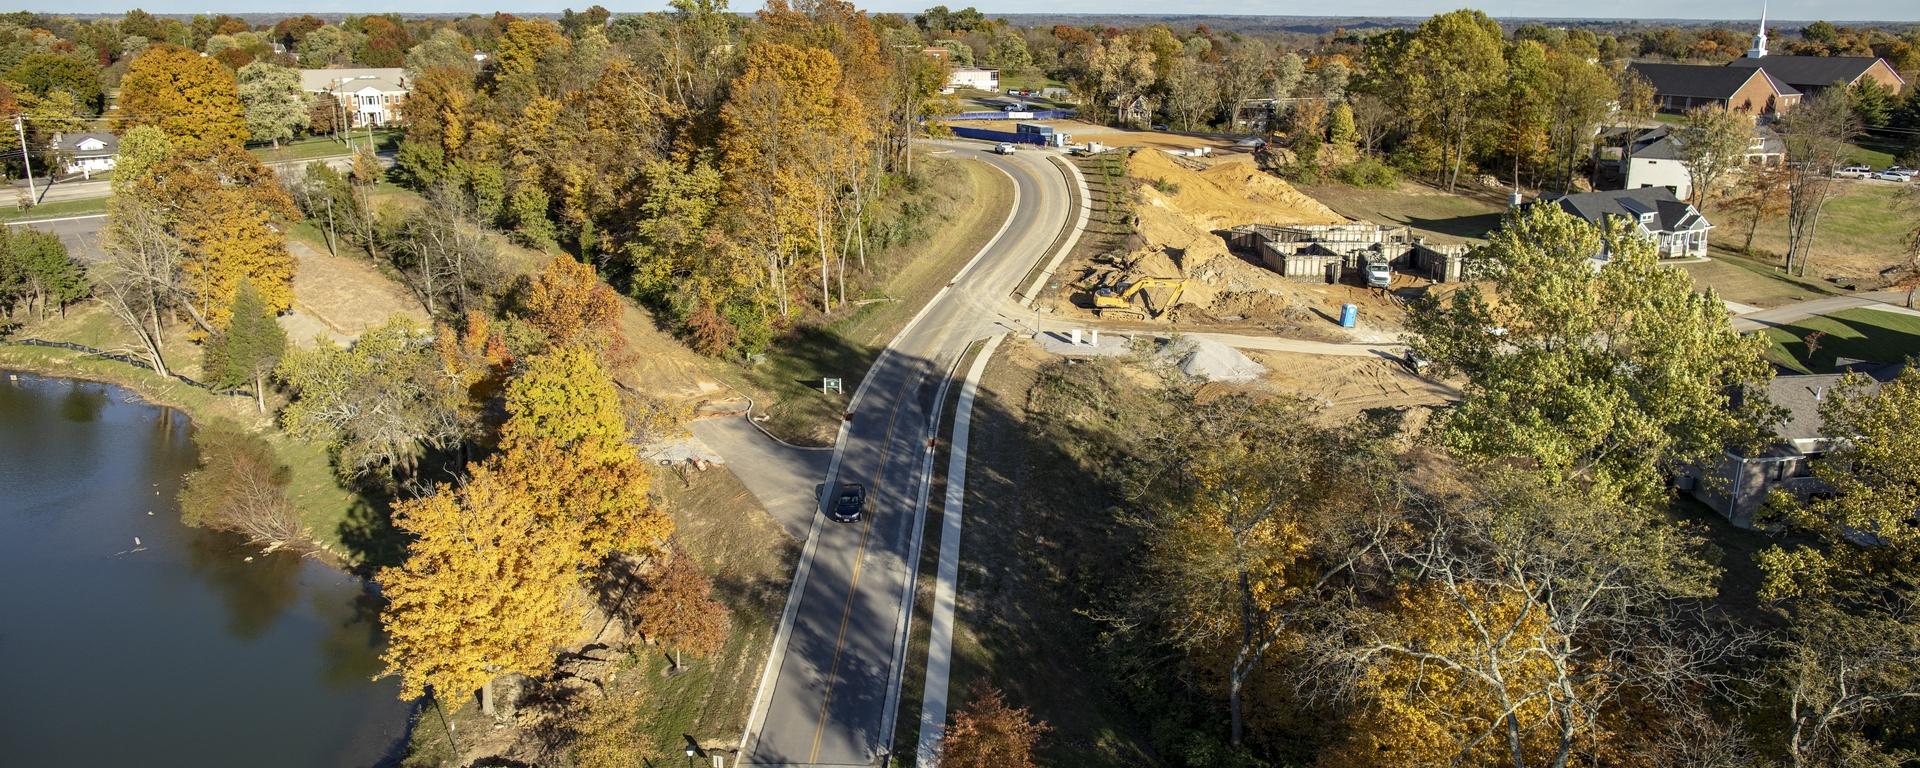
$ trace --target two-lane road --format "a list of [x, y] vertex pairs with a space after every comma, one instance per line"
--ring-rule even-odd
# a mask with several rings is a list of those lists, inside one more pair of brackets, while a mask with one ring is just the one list
[[926, 483], [930, 416], [943, 381], [971, 342], [1007, 329], [996, 309], [1047, 251], [1066, 223], [1071, 207], [1064, 177], [1039, 151], [1003, 157], [985, 153], [981, 144], [954, 143], [946, 146], [1005, 171], [1014, 181], [1016, 198], [1006, 226], [900, 334], [876, 362], [856, 392], [828, 484], [857, 481], [869, 489], [865, 521], [840, 525], [817, 515], [743, 745], [747, 765], [867, 766], [877, 764], [891, 734], [890, 691], [896, 680], [906, 596], [913, 573], [908, 557], [916, 535], [916, 513]]

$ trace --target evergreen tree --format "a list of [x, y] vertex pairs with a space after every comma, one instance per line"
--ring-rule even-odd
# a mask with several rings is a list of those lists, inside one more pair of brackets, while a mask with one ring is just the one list
[[250, 280], [243, 280], [231, 303], [231, 317], [226, 331], [212, 338], [205, 349], [204, 371], [211, 384], [227, 388], [252, 387], [258, 409], [264, 414], [264, 386], [267, 377], [278, 364], [286, 349], [286, 335]]

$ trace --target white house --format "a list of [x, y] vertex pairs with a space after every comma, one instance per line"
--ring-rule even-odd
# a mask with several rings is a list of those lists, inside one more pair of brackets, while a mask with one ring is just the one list
[[1000, 89], [999, 70], [968, 67], [956, 67], [950, 71], [946, 86], [942, 89], [942, 93], [950, 94], [961, 88], [980, 90], [997, 93]]
[[[1691, 197], [1691, 176], [1682, 160], [1681, 140], [1665, 128], [1658, 128], [1636, 139], [1621, 165], [1624, 188], [1629, 190], [1663, 186], [1682, 199]], [[1772, 130], [1756, 126], [1743, 160], [1749, 165], [1778, 165], [1785, 161], [1784, 143]]]
[[398, 109], [410, 91], [409, 81], [402, 68], [340, 68], [336, 69], [300, 69], [303, 90], [312, 93], [332, 93], [346, 113], [349, 126], [385, 125], [401, 118]]
[[1707, 254], [1708, 234], [1712, 226], [1696, 208], [1678, 198], [1664, 186], [1627, 190], [1592, 192], [1565, 196], [1552, 201], [1569, 213], [1596, 225], [1602, 225], [1610, 219], [1623, 218], [1631, 222], [1636, 233], [1654, 242], [1658, 257], [1664, 259], [1702, 257]]
[[79, 174], [89, 179], [92, 174], [110, 171], [114, 168], [118, 147], [118, 138], [111, 133], [99, 132], [85, 132], [68, 134], [55, 134], [51, 148], [58, 163], [68, 175]]

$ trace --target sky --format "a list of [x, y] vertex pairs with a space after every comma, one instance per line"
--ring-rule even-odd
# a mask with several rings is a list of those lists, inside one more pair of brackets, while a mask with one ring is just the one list
[[[1343, 16], [1427, 16], [1465, 6], [1477, 8], [1497, 17], [1697, 19], [1757, 20], [1761, 3], [1747, 0], [1511, 0], [1345, 0], [1337, 4], [1254, 0], [1052, 0], [1042, 3], [1020, 0], [855, 0], [858, 5], [871, 11], [911, 12], [942, 3], [955, 8], [972, 5], [989, 14], [1032, 12], [1057, 13], [1248, 15], [1318, 15], [1337, 10]], [[585, 8], [595, 0], [276, 0], [143, 0], [111, 3], [83, 0], [79, 3], [29, 0], [27, 10], [52, 13], [113, 13], [137, 6], [154, 13], [256, 12], [261, 13], [316, 12], [484, 13], [499, 10], [514, 12], [557, 12], [565, 7]], [[1920, 0], [1770, 0], [1768, 18], [1788, 20], [1837, 20], [1920, 21]], [[599, 0], [600, 4], [619, 13], [656, 10], [665, 7], [665, 0]], [[732, 0], [737, 10], [752, 10], [760, 4], [755, 0]]]

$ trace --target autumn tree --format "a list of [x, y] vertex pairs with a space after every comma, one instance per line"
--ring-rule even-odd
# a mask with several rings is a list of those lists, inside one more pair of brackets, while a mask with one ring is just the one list
[[624, 608], [634, 619], [635, 627], [650, 643], [657, 642], [672, 650], [673, 667], [680, 668], [682, 653], [704, 658], [719, 650], [726, 643], [729, 615], [725, 605], [712, 599], [712, 582], [689, 553], [676, 546], [644, 577], [640, 590], [626, 601]]
[[442, 483], [431, 495], [395, 504], [394, 525], [413, 536], [404, 565], [382, 569], [377, 578], [387, 603], [380, 616], [388, 641], [382, 676], [398, 676], [403, 699], [481, 690], [483, 712], [493, 713], [492, 680], [504, 674], [544, 675], [560, 649], [582, 634], [582, 602], [571, 549], [549, 531], [542, 503], [508, 470], [488, 462], [469, 467], [470, 476], [458, 487]]
[[246, 130], [254, 140], [267, 139], [278, 149], [280, 141], [291, 138], [309, 125], [311, 116], [297, 71], [260, 60], [238, 70], [238, 97], [244, 109]]
[[249, 136], [234, 74], [220, 63], [187, 49], [172, 45], [155, 45], [136, 56], [121, 81], [118, 109], [128, 126], [153, 125], [176, 140], [237, 144]]
[[386, 236], [390, 242], [384, 249], [430, 316], [444, 311], [461, 312], [478, 307], [500, 279], [501, 268], [496, 250], [479, 225], [466, 215], [460, 202], [440, 195], [429, 197], [437, 203], [434, 207], [405, 214]]
[[1502, 54], [1502, 35], [1498, 24], [1479, 11], [1461, 10], [1427, 19], [1414, 33], [1406, 49], [1405, 85], [1401, 103], [1415, 117], [1419, 134], [1437, 148], [1439, 177], [1451, 192], [1466, 162], [1474, 127], [1481, 119], [1481, 107], [1505, 82], [1506, 64]]
[[625, 351], [624, 340], [617, 329], [621, 310], [618, 294], [602, 281], [591, 267], [564, 253], [553, 257], [538, 275], [525, 282], [518, 299], [519, 314], [545, 335], [546, 343], [552, 347], [590, 345], [618, 356]]
[[[1670, 473], [1718, 455], [1727, 446], [1764, 440], [1770, 414], [1759, 397], [1735, 398], [1732, 392], [1761, 386], [1770, 376], [1756, 338], [1735, 333], [1715, 293], [1697, 294], [1685, 273], [1658, 265], [1651, 242], [1616, 224], [1603, 231], [1548, 203], [1512, 213], [1476, 256], [1485, 283], [1473, 283], [1445, 298], [1417, 303], [1410, 317], [1414, 349], [1444, 371], [1465, 376], [1464, 398], [1437, 429], [1438, 440], [1472, 461], [1517, 461], [1608, 494], [1647, 499], [1660, 494]], [[1596, 270], [1591, 259], [1603, 253], [1607, 260]]]
[[1673, 131], [1677, 154], [1688, 174], [1691, 187], [1689, 201], [1697, 208], [1703, 207], [1707, 201], [1717, 196], [1727, 176], [1744, 165], [1753, 134], [1751, 118], [1721, 107], [1709, 106], [1688, 111], [1682, 124]]
[[260, 436], [228, 422], [218, 420], [196, 426], [193, 436], [199, 461], [195, 469], [187, 475], [179, 491], [182, 521], [187, 525], [239, 533], [253, 544], [270, 550], [303, 546], [312, 538], [286, 493], [292, 471], [280, 462], [271, 444]]
[[956, 713], [941, 742], [939, 764], [948, 768], [1035, 768], [1034, 750], [1042, 737], [1053, 729], [1045, 723], [1035, 720], [1026, 708], [1012, 706], [1005, 701], [1004, 693], [982, 681], [976, 681], [969, 691], [968, 704]]
[[1762, 223], [1786, 212], [1790, 201], [1788, 191], [1792, 170], [1782, 165], [1769, 165], [1749, 169], [1743, 174], [1738, 194], [1728, 199], [1724, 205], [1731, 210], [1738, 211], [1744, 219], [1744, 239], [1741, 252], [1751, 255], [1754, 240]]

